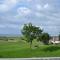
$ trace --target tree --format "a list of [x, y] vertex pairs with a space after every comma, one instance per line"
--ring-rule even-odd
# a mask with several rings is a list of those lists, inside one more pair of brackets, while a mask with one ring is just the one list
[[48, 33], [42, 33], [40, 37], [40, 42], [41, 40], [44, 44], [48, 44], [49, 42], [50, 37]]
[[59, 42], [60, 40], [60, 33], [59, 35]]
[[40, 41], [43, 42], [46, 46], [49, 42], [50, 37], [48, 33], [42, 33], [41, 36], [40, 34], [38, 38], [37, 36], [37, 41]]
[[29, 42], [30, 42], [30, 47], [31, 49], [33, 39], [34, 39], [42, 33], [42, 32], [41, 28], [34, 26], [30, 23], [26, 24], [25, 23], [22, 30], [22, 34], [26, 37], [26, 41]]

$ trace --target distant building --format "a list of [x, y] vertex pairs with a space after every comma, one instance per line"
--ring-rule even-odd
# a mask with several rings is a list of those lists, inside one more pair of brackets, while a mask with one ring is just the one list
[[49, 43], [60, 43], [59, 38], [59, 36], [52, 36], [50, 40], [49, 39]]
[[50, 40], [55, 41], [59, 41], [59, 36], [52, 36]]

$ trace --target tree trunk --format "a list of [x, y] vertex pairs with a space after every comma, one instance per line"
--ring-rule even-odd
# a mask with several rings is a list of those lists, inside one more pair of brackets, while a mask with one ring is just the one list
[[30, 49], [32, 46], [32, 40], [30, 43]]

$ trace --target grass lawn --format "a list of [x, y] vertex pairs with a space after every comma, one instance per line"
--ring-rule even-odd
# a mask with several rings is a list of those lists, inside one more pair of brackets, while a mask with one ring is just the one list
[[53, 45], [55, 46], [51, 45], [42, 45], [37, 48], [29, 48], [29, 44], [23, 41], [15, 42], [1, 41], [0, 42], [0, 58], [28, 58], [32, 57], [30, 58], [37, 57], [60, 57], [60, 45]]

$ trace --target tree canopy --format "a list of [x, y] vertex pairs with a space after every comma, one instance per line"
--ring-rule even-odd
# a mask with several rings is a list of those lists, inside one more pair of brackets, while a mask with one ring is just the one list
[[43, 33], [43, 30], [39, 27], [32, 25], [32, 23], [27, 23], [29, 24], [24, 24], [22, 31], [23, 36], [26, 37], [26, 41], [30, 43], [30, 48], [32, 44], [32, 42], [35, 38], [36, 39], [43, 42], [44, 44], [48, 44], [49, 38], [49, 34], [47, 33]]
[[59, 35], [59, 41], [60, 39], [60, 33]]
[[35, 26], [30, 23], [28, 24], [24, 24], [24, 26], [22, 30], [22, 34], [27, 38], [27, 42], [31, 42], [30, 43], [31, 46], [33, 40], [34, 39], [42, 33], [42, 29], [40, 29], [40, 28]]

